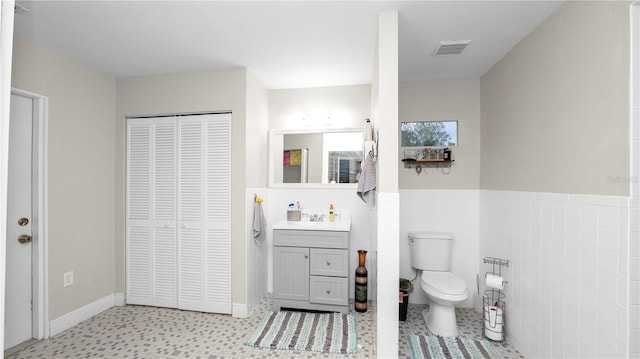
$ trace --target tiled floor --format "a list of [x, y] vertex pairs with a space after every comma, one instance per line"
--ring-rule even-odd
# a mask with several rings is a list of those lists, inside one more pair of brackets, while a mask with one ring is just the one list
[[271, 310], [271, 300], [267, 297], [252, 313], [249, 318], [243, 319], [234, 318], [228, 315], [211, 314], [153, 307], [135, 306], [114, 307], [47, 340], [41, 341], [8, 357], [12, 359], [33, 358], [138, 358], [142, 359], [169, 358], [308, 358], [375, 358], [375, 308], [370, 304], [367, 313], [352, 313], [356, 317], [358, 334], [358, 354], [342, 355], [262, 349], [250, 347], [243, 344], [253, 331], [267, 311]]
[[[267, 297], [247, 319], [239, 319], [226, 315], [209, 314], [154, 307], [134, 306], [114, 307], [47, 340], [39, 341], [25, 349], [6, 357], [11, 359], [34, 358], [201, 358], [209, 359], [220, 358], [376, 358], [375, 345], [376, 339], [375, 306], [370, 304], [367, 313], [353, 313], [356, 317], [358, 333], [358, 354], [343, 355], [258, 349], [243, 344], [263, 316], [271, 307], [271, 301]], [[426, 306], [410, 305], [406, 322], [400, 322], [400, 329], [399, 358], [410, 358], [411, 354], [407, 342], [407, 334], [428, 333], [420, 312]], [[478, 338], [482, 337], [480, 316], [468, 309], [458, 310], [459, 327], [463, 335]], [[496, 343], [496, 347], [505, 358], [524, 358], [510, 346]]]
[[[409, 304], [407, 315], [407, 320], [403, 322], [399, 322], [399, 358], [411, 358], [411, 353], [407, 339], [409, 334], [429, 334], [425, 321], [422, 315], [422, 311], [428, 305], [415, 305]], [[472, 308], [456, 308], [456, 316], [458, 325], [459, 335], [465, 337], [475, 339], [486, 339], [483, 335], [483, 324], [482, 315], [477, 313]], [[490, 341], [494, 346], [503, 359], [524, 359], [524, 356], [507, 342], [503, 343]]]

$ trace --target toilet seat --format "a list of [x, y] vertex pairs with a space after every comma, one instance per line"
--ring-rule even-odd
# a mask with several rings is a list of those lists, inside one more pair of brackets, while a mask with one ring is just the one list
[[434, 294], [438, 294], [446, 296], [467, 296], [466, 288], [467, 289], [466, 283], [460, 278], [449, 272], [437, 272], [423, 271], [421, 278], [421, 285], [426, 292], [431, 292]]

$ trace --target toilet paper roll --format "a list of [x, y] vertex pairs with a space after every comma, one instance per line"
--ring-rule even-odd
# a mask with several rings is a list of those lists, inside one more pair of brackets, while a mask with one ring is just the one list
[[486, 286], [492, 288], [502, 290], [504, 289], [504, 279], [503, 277], [492, 274], [486, 274]]

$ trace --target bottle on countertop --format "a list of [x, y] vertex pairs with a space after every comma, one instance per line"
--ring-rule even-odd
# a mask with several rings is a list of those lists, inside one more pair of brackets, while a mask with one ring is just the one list
[[334, 211], [334, 205], [332, 204], [330, 204], [329, 211], [329, 221], [332, 222], [333, 222], [335, 218]]

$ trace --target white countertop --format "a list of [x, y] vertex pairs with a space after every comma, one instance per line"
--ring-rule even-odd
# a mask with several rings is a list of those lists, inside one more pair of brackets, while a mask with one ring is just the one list
[[349, 232], [351, 224], [351, 218], [348, 216], [344, 216], [338, 220], [333, 222], [327, 221], [320, 222], [306, 221], [286, 221], [288, 220], [281, 221], [273, 225], [272, 229], [285, 230], [301, 230], [324, 231], [334, 231]]

